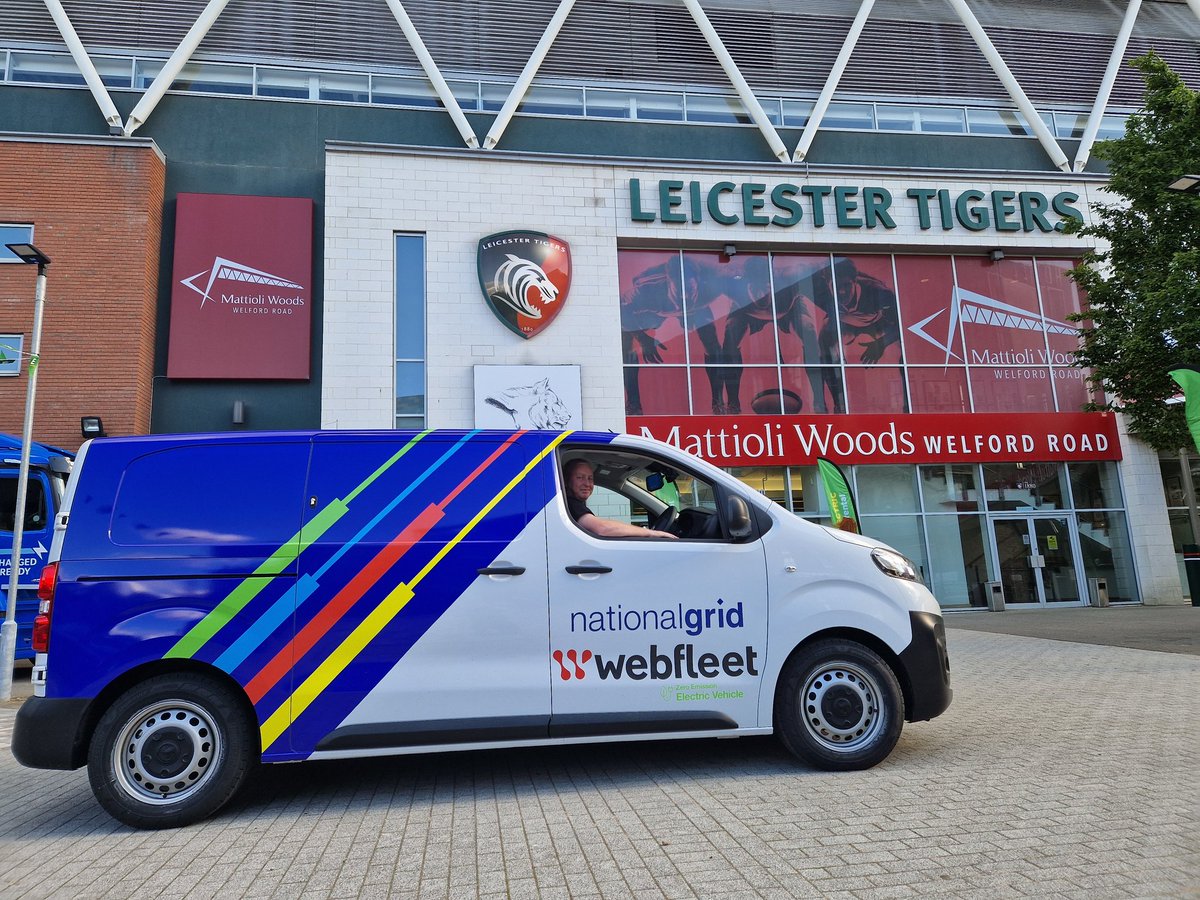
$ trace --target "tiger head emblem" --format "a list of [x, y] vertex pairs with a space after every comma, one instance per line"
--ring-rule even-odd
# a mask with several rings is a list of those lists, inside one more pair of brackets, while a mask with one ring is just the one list
[[506, 328], [527, 339], [543, 331], [563, 308], [570, 287], [571, 273], [570, 249], [566, 242], [554, 236], [532, 231], [513, 231], [491, 235], [480, 240], [478, 262], [480, 285], [489, 306]]

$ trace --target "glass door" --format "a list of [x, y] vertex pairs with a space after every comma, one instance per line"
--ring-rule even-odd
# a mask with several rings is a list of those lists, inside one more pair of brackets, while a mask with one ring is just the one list
[[1071, 532], [1071, 520], [1064, 516], [1006, 516], [993, 518], [991, 522], [998, 569], [1006, 604], [1060, 604], [1081, 602], [1078, 571]]

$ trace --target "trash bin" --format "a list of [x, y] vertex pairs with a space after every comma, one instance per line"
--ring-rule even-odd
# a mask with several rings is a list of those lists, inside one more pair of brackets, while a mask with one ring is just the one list
[[1200, 607], [1200, 546], [1193, 544], [1183, 544], [1183, 555], [1192, 607]]
[[1089, 601], [1091, 606], [1096, 607], [1109, 607], [1109, 594], [1106, 578], [1093, 577], [1088, 579], [1089, 589]]
[[985, 582], [985, 594], [989, 611], [1005, 611], [1005, 603], [1002, 583], [998, 581]]

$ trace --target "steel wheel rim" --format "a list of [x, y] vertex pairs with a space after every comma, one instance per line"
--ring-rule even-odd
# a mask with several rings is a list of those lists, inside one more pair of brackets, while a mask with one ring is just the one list
[[875, 677], [862, 667], [842, 661], [825, 663], [812, 671], [806, 680], [801, 696], [801, 712], [808, 733], [825, 748], [840, 753], [851, 752], [871, 743], [884, 728], [884, 703], [880, 687]]
[[171, 699], [154, 703], [142, 709], [126, 722], [113, 746], [112, 763], [117, 785], [128, 795], [143, 803], [166, 805], [182, 802], [200, 790], [216, 774], [218, 761], [223, 751], [221, 734], [209, 712], [195, 703], [177, 699]]

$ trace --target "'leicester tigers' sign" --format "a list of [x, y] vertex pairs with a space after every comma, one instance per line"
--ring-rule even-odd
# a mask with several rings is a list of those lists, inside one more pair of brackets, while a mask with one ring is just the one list
[[489, 306], [502, 323], [517, 335], [527, 339], [543, 331], [560, 312], [567, 299], [571, 278], [570, 248], [566, 241], [543, 233], [528, 231], [511, 231], [487, 236], [479, 241], [478, 270], [481, 287]]

